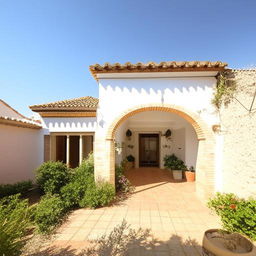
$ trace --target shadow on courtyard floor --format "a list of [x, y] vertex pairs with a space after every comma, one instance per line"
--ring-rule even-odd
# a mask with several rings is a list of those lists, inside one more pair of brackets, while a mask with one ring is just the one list
[[40, 252], [35, 252], [27, 254], [22, 254], [25, 256], [58, 256], [56, 255], [65, 256], [138, 256], [159, 256], [157, 255], [166, 256], [194, 256], [202, 255], [201, 251], [201, 247], [195, 239], [190, 238], [184, 241], [179, 235], [173, 235], [164, 241], [159, 240], [154, 238], [149, 229], [139, 229], [137, 230], [128, 228], [130, 226], [123, 222], [121, 225], [116, 227], [108, 236], [104, 236], [96, 240], [91, 241], [89, 244], [85, 242], [77, 243], [73, 243], [51, 246], [46, 249], [40, 250]]

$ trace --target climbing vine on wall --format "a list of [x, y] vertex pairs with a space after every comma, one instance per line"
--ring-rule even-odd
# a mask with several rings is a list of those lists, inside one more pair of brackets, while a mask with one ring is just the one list
[[236, 89], [236, 85], [235, 81], [230, 78], [230, 73], [226, 72], [221, 72], [223, 73], [220, 73], [217, 79], [217, 83], [216, 88], [212, 102], [216, 107], [219, 110], [222, 104], [227, 105], [231, 100]]

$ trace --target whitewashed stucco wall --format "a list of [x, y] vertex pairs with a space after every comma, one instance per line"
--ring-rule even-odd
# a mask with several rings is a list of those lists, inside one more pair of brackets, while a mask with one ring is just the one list
[[[104, 74], [99, 77], [99, 104], [97, 112], [97, 120], [98, 126], [95, 135], [95, 170], [96, 176], [113, 182], [114, 178], [113, 151], [112, 141], [107, 139], [106, 136], [113, 124], [115, 122], [131, 109], [135, 110], [143, 106], [154, 106], [155, 103], [158, 106], [165, 106], [169, 104], [185, 109], [193, 114], [203, 121], [211, 133], [212, 125], [219, 124], [219, 118], [212, 103], [211, 104], [216, 83], [216, 73], [193, 72], [174, 74], [171, 72], [166, 74], [135, 73], [131, 74]], [[212, 184], [216, 192], [215, 181], [210, 181], [215, 178], [216, 169], [215, 162], [215, 154], [208, 154], [216, 146], [218, 152], [222, 150], [215, 142], [215, 135], [213, 134], [213, 141], [209, 144], [212, 148], [205, 152], [210, 161], [209, 168], [202, 163], [206, 160], [202, 159], [204, 153], [202, 150], [204, 143], [201, 143], [201, 156], [200, 161], [196, 164], [199, 170], [197, 174], [198, 193], [203, 194], [202, 188], [207, 182], [205, 177], [212, 172], [209, 182], [209, 187], [206, 191], [211, 190]], [[188, 165], [193, 165], [194, 161], [189, 160]], [[109, 159], [104, 163], [101, 159]]]
[[139, 105], [157, 103], [173, 104], [184, 107], [192, 112], [194, 112], [199, 115], [207, 124], [212, 125], [218, 123], [219, 121], [214, 108], [211, 103], [213, 93], [216, 82], [216, 77], [187, 77], [179, 78], [153, 78], [115, 79], [99, 79], [99, 106], [97, 116], [99, 127], [98, 132], [103, 134], [106, 132], [107, 128], [113, 121], [117, 117], [124, 111], [128, 109]]
[[24, 128], [6, 125], [0, 125], [0, 184], [7, 183], [12, 183], [16, 182], [30, 179], [34, 180], [34, 171], [43, 161], [43, 139], [42, 130]]
[[[250, 113], [235, 100], [232, 100], [227, 106], [223, 106], [220, 111], [223, 140], [223, 187], [223, 192], [232, 192], [242, 197], [252, 196], [256, 197], [256, 110], [256, 101], [254, 104], [254, 111]], [[235, 97], [248, 108], [250, 107], [256, 87], [256, 70], [252, 71], [239, 71], [233, 72], [237, 86]]]
[[65, 118], [61, 118], [53, 117], [51, 118], [42, 118], [42, 124], [44, 129], [44, 133], [47, 134], [54, 132], [95, 132], [97, 125], [96, 117], [80, 117], [74, 118], [76, 117]]

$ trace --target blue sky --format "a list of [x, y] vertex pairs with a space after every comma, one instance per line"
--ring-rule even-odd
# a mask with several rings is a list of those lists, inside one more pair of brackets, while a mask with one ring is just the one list
[[256, 35], [255, 31], [256, 23], [256, 0], [206, 0], [202, 1], [160, 0], [100, 0], [96, 1], [80, 0], [0, 0], [0, 97], [23, 114], [30, 115], [29, 105], [89, 95], [98, 97], [98, 86], [88, 70], [89, 65], [97, 63], [113, 62], [137, 62], [181, 60], [219, 60], [227, 62], [231, 68], [241, 68], [255, 66], [256, 62]]

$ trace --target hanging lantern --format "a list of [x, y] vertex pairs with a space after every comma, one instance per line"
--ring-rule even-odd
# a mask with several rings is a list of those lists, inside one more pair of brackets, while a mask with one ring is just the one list
[[168, 129], [165, 133], [165, 137], [168, 138], [170, 138], [172, 133], [170, 129]]
[[126, 136], [129, 137], [133, 136], [132, 135], [132, 133], [130, 129], [129, 128], [126, 132]]

